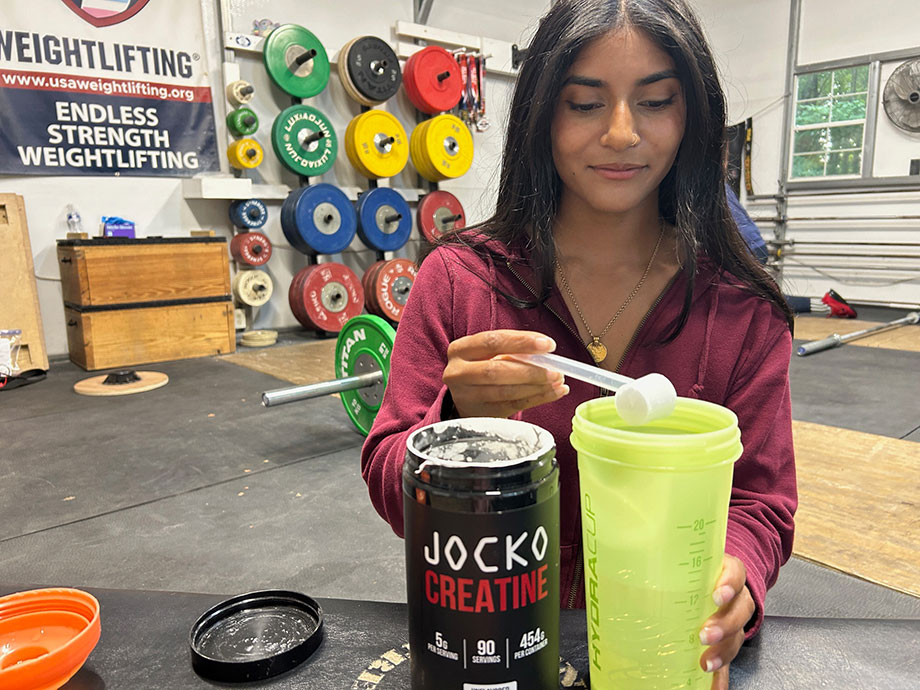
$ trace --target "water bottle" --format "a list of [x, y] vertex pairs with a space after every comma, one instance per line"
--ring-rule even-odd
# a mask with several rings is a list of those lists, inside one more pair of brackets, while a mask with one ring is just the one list
[[83, 232], [82, 221], [80, 214], [72, 204], [67, 205], [66, 223], [69, 232], [75, 233], [79, 233]]

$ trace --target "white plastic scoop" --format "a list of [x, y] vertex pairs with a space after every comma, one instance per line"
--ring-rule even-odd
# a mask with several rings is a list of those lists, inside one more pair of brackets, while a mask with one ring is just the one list
[[576, 379], [616, 392], [615, 401], [617, 411], [623, 420], [632, 425], [640, 425], [668, 415], [673, 411], [676, 404], [676, 390], [668, 378], [658, 373], [653, 373], [634, 379], [567, 358], [552, 354], [514, 354], [510, 356], [521, 361], [559, 372]]

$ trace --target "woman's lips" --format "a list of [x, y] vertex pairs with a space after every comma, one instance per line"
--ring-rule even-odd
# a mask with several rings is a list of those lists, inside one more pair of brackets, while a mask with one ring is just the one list
[[622, 165], [591, 166], [592, 170], [605, 179], [614, 180], [626, 180], [634, 177], [646, 168], [645, 166], [635, 165], [627, 165]]

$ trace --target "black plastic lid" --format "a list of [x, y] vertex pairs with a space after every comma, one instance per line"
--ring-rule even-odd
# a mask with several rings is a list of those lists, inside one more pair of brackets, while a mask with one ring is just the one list
[[193, 669], [200, 675], [208, 679], [225, 682], [246, 682], [265, 679], [288, 671], [308, 659], [321, 643], [323, 635], [323, 616], [321, 606], [311, 598], [295, 591], [268, 590], [245, 594], [228, 599], [211, 608], [196, 621], [190, 632], [190, 647]]

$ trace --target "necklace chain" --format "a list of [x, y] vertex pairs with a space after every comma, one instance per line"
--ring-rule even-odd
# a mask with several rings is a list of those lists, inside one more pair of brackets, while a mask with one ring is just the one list
[[569, 285], [564, 272], [560, 263], [556, 259], [555, 267], [558, 271], [562, 284], [571, 300], [576, 311], [591, 339], [586, 345], [595, 362], [599, 365], [606, 358], [607, 350], [601, 340], [607, 333], [638, 293], [649, 274], [662, 241], [664, 226], [660, 228], [655, 247], [643, 274], [627, 298], [607, 323], [603, 330], [597, 336], [593, 333]]

